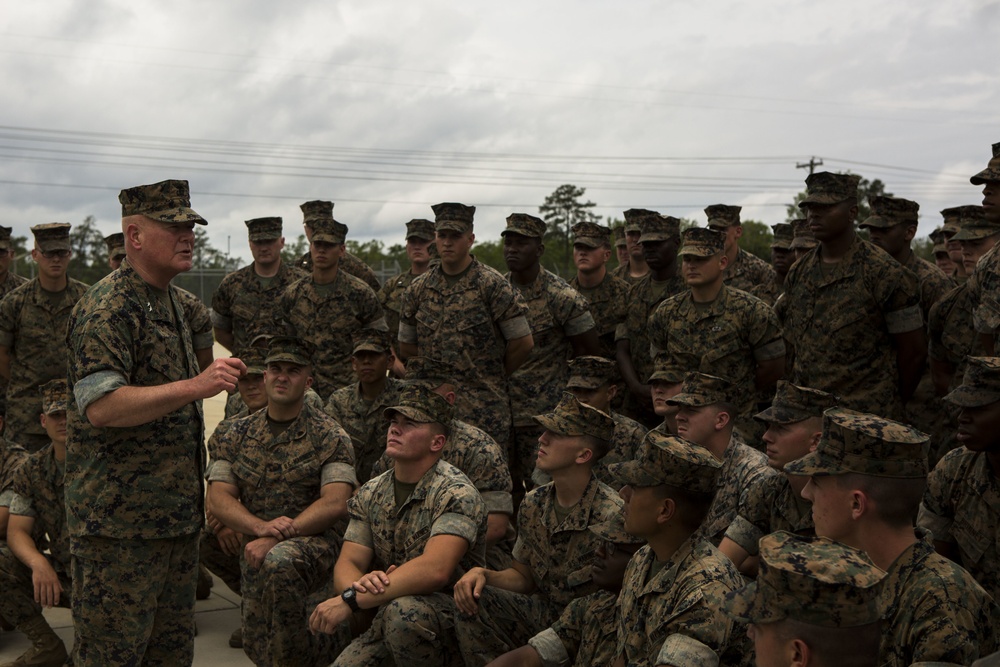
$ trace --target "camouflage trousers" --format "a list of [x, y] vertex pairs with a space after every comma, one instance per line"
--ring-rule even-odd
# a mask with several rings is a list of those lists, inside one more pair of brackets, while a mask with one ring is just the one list
[[456, 618], [456, 633], [462, 657], [466, 666], [481, 667], [503, 654], [526, 644], [536, 634], [551, 625], [558, 617], [561, 609], [546, 599], [536, 595], [527, 596], [491, 587], [485, 587], [479, 601], [479, 610], [476, 616], [461, 614]]
[[[335, 542], [320, 536], [290, 538], [275, 545], [267, 555], [260, 568], [254, 571], [241, 556], [242, 620], [244, 651], [256, 665], [297, 666], [328, 665], [346, 641], [337, 635], [312, 635], [308, 628], [308, 620], [314, 606], [308, 600], [310, 594], [326, 586], [332, 586], [332, 573], [338, 550]], [[332, 589], [323, 598], [332, 595]]]
[[454, 634], [455, 617], [458, 613], [452, 594], [443, 592], [424, 595], [404, 596], [388, 602], [380, 608], [371, 627], [351, 643], [336, 660], [333, 667], [367, 667], [379, 665], [395, 665], [399, 667], [458, 667], [463, 665]]
[[75, 667], [154, 666], [174, 667], [193, 664], [194, 606], [197, 575], [199, 533], [174, 538], [156, 539], [116, 539], [91, 536], [72, 539], [72, 608], [75, 626], [75, 645], [72, 658]]
[[[3, 544], [0, 548], [0, 604], [0, 616], [16, 626], [41, 613], [42, 607], [35, 602], [32, 571], [26, 566], [11, 552], [7, 546]], [[68, 574], [64, 572], [49, 558], [49, 562], [56, 569], [63, 591], [60, 597], [59, 607], [69, 607], [71, 584]]]
[[235, 593], [241, 594], [241, 578], [240, 555], [230, 555], [223, 552], [216, 537], [211, 530], [206, 529], [202, 533], [199, 554], [200, 564], [204, 566], [213, 574], [217, 576]]

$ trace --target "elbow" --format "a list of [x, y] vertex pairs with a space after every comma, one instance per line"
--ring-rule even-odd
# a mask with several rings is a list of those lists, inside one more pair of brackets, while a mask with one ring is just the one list
[[95, 428], [104, 428], [112, 425], [107, 415], [93, 405], [91, 405], [86, 409], [85, 414], [88, 422]]

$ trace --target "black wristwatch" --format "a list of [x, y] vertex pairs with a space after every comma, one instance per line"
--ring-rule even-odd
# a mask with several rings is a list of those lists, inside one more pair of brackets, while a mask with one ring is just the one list
[[358, 612], [360, 609], [356, 597], [356, 592], [353, 587], [349, 587], [341, 593], [341, 599], [348, 605], [353, 612]]

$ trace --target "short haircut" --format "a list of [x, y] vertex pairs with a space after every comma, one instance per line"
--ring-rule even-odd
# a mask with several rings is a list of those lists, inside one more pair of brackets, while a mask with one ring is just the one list
[[605, 456], [610, 450], [610, 442], [608, 441], [590, 434], [586, 434], [582, 436], [585, 446], [591, 449], [594, 455], [591, 460], [591, 463], [595, 463]]
[[894, 528], [904, 528], [913, 525], [923, 495], [926, 488], [926, 478], [903, 478], [881, 477], [856, 473], [849, 473], [834, 476], [841, 489], [858, 489], [874, 501], [876, 516]]
[[708, 514], [715, 496], [715, 492], [709, 493], [692, 491], [667, 484], [662, 484], [656, 487], [660, 499], [671, 498], [677, 507], [678, 520], [684, 527], [693, 532], [701, 526]]
[[796, 619], [787, 618], [776, 622], [776, 631], [782, 641], [800, 639], [807, 645], [819, 664], [841, 667], [867, 667], [872, 664], [873, 656], [878, 655], [881, 637], [880, 622], [852, 627], [836, 628], [813, 625]]

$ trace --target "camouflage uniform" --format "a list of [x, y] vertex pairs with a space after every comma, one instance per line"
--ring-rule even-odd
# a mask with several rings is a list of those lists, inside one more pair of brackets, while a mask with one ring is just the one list
[[773, 283], [776, 277], [774, 269], [764, 260], [740, 248], [735, 261], [726, 267], [724, 271], [724, 282], [728, 287], [748, 292], [756, 286]]
[[609, 665], [615, 660], [616, 634], [608, 630], [615, 627], [618, 595], [608, 590], [599, 590], [589, 595], [571, 600], [553, 624], [533, 637], [528, 642], [540, 656], [545, 667], [568, 665], [587, 667], [594, 665]]
[[456, 629], [466, 664], [481, 665], [508, 651], [523, 645], [537, 632], [551, 625], [571, 600], [589, 595], [598, 590], [591, 580], [590, 570], [600, 539], [587, 528], [591, 525], [608, 521], [621, 511], [622, 501], [614, 490], [592, 477], [579, 501], [560, 525], [556, 525], [555, 502], [555, 487], [550, 483], [529, 491], [519, 508], [517, 540], [512, 557], [531, 571], [537, 591], [529, 596], [487, 586], [479, 598], [479, 616], [459, 618]]
[[[14, 274], [8, 270], [1, 282], [0, 280], [0, 300], [10, 292], [24, 283], [29, 282], [27, 278]], [[0, 253], [5, 252], [10, 252], [13, 248], [10, 238], [12, 229], [9, 227], [0, 226]], [[7, 383], [6, 379], [0, 377], [0, 412], [4, 412], [6, 407], [6, 393]]]
[[915, 253], [911, 253], [910, 259], [904, 266], [917, 276], [920, 296], [921, 309], [926, 321], [929, 316], [932, 306], [938, 302], [943, 296], [955, 287], [955, 283], [935, 265], [919, 257]]
[[[976, 271], [969, 281], [976, 305], [975, 316], [975, 326], [978, 333], [995, 336], [1000, 329], [1000, 245], [994, 247], [981, 258], [977, 265]], [[982, 185], [988, 182], [1000, 182], [1000, 143], [992, 144], [993, 155], [986, 168], [970, 178], [972, 185]]]
[[10, 488], [15, 473], [19, 467], [28, 456], [28, 452], [20, 444], [7, 442], [0, 437], [0, 507], [9, 507], [12, 492]]
[[0, 299], [16, 288], [28, 282], [28, 279], [8, 271], [4, 279], [0, 284]]
[[283, 319], [291, 334], [311, 342], [317, 349], [313, 368], [314, 390], [326, 400], [336, 389], [352, 384], [354, 377], [350, 362], [352, 350], [352, 333], [363, 328], [387, 330], [381, 307], [372, 289], [346, 271], [338, 271], [333, 282], [325, 285], [317, 285], [311, 276], [293, 282], [281, 295], [277, 311]]
[[[884, 612], [879, 662], [890, 667], [905, 667], [916, 661], [943, 661], [967, 664], [981, 654], [998, 648], [996, 618], [1000, 618], [1000, 609], [968, 573], [955, 563], [935, 553], [929, 533], [917, 528], [916, 541], [894, 559], [880, 588]], [[787, 474], [812, 476], [850, 473], [900, 479], [923, 479], [927, 473], [926, 454], [927, 436], [905, 425], [875, 416], [840, 408], [825, 411], [823, 437], [816, 449], [809, 454], [784, 466]]]
[[[454, 662], [457, 652], [451, 632], [457, 612], [450, 587], [467, 570], [483, 564], [486, 539], [486, 509], [482, 499], [464, 473], [445, 461], [439, 460], [420, 480], [413, 492], [400, 508], [396, 505], [392, 472], [387, 472], [367, 482], [348, 503], [350, 520], [344, 539], [373, 550], [374, 558], [370, 570], [385, 570], [391, 565], [401, 565], [421, 555], [429, 539], [437, 535], [455, 535], [465, 539], [470, 545], [444, 591], [432, 594], [399, 597], [380, 607], [371, 628], [356, 639], [343, 651], [334, 664], [340, 667], [354, 666], [366, 667], [387, 661], [397, 665], [424, 665], [436, 667]], [[420, 629], [422, 637], [414, 637], [416, 627]]]
[[[569, 281], [570, 286], [582, 295], [587, 301], [594, 320], [604, 356], [609, 359], [614, 360], [616, 356], [614, 339], [617, 326], [625, 320], [627, 313], [629, 284], [609, 272], [597, 286], [590, 288], [581, 287], [578, 274]], [[573, 226], [574, 244], [581, 244], [591, 248], [603, 247], [609, 241], [610, 229], [594, 223], [584, 222]]]
[[[503, 450], [484, 430], [454, 419], [448, 425], [447, 443], [441, 457], [467, 476], [483, 499], [487, 514], [500, 513], [510, 516], [513, 512], [512, 481]], [[506, 539], [487, 549], [486, 556], [487, 567], [494, 569], [504, 569], [510, 565], [510, 553], [513, 543], [512, 539]], [[394, 461], [383, 453], [371, 469], [373, 478], [394, 467]]]
[[[854, 628], [871, 627], [878, 622], [885, 608], [880, 595], [880, 585], [886, 574], [872, 563], [864, 552], [822, 537], [803, 538], [786, 532], [777, 532], [760, 539], [760, 570], [757, 580], [734, 592], [728, 594], [720, 601], [723, 612], [740, 622], [767, 625], [790, 619], [802, 624], [824, 628]], [[773, 664], [781, 644], [762, 646], [768, 653], [756, 653], [757, 664]], [[820, 664], [828, 664], [829, 656], [824, 656], [818, 646], [813, 646], [813, 655]], [[874, 656], [851, 656], [865, 660]], [[870, 664], [866, 661], [851, 664]]]
[[186, 321], [192, 332], [192, 343], [195, 350], [213, 349], [214, 344], [214, 338], [211, 314], [207, 306], [194, 294], [178, 287], [178, 294], [180, 305]]
[[[413, 274], [412, 269], [387, 279], [377, 293], [385, 315], [389, 332], [394, 340], [398, 337], [399, 321], [399, 316], [402, 294], [417, 276]], [[406, 224], [406, 240], [413, 238], [431, 242], [435, 240], [434, 222], [423, 219], [414, 219]], [[432, 243], [430, 256], [434, 258], [436, 252]]]
[[219, 329], [233, 333], [233, 351], [241, 350], [248, 346], [258, 334], [275, 333], [275, 322], [280, 320], [282, 313], [279, 309], [280, 298], [289, 286], [299, 280], [307, 278], [307, 274], [300, 269], [281, 263], [275, 277], [263, 279], [256, 275], [253, 263], [225, 276], [212, 298], [212, 324]]
[[531, 334], [526, 305], [518, 292], [496, 271], [474, 259], [465, 273], [453, 285], [438, 264], [416, 279], [403, 295], [401, 303], [399, 337], [400, 342], [416, 345], [418, 355], [447, 361], [459, 370], [458, 382], [462, 389], [456, 403], [456, 416], [488, 432], [500, 446], [506, 447], [510, 440], [511, 410], [507, 379], [504, 370], [504, 358], [507, 340], [520, 338]]
[[[232, 422], [224, 433], [214, 439], [219, 458], [213, 460], [207, 476], [210, 482], [219, 481], [237, 486], [240, 501], [250, 513], [267, 522], [281, 516], [295, 517], [320, 498], [321, 488], [329, 483], [344, 483], [357, 487], [352, 449], [347, 434], [326, 414], [303, 405], [302, 411], [280, 436], [272, 435], [265, 409]], [[254, 569], [241, 557], [242, 628], [245, 653], [257, 664], [329, 664], [336, 636], [309, 634], [306, 596], [324, 587], [331, 579], [340, 539], [336, 531], [331, 528], [319, 535], [295, 537], [281, 541], [268, 553], [259, 569]]]
[[88, 288], [84, 283], [67, 277], [67, 288], [59, 294], [57, 305], [53, 305], [36, 277], [12, 291], [0, 301], [0, 346], [6, 347], [10, 355], [10, 380], [7, 386], [5, 436], [8, 440], [19, 441], [33, 452], [48, 442], [48, 438], [40, 424], [41, 402], [38, 387], [49, 380], [65, 377], [66, 352], [64, 341], [71, 310]]
[[359, 383], [346, 386], [332, 393], [325, 407], [326, 413], [339, 423], [350, 437], [353, 446], [357, 479], [362, 484], [378, 473], [373, 473], [373, 465], [384, 453], [386, 442], [386, 423], [382, 413], [384, 409], [395, 404], [402, 382], [387, 376], [384, 391], [373, 401], [366, 401], [361, 394]]
[[615, 424], [614, 433], [610, 445], [608, 453], [596, 462], [593, 471], [595, 477], [613, 489], [619, 488], [623, 485], [611, 474], [609, 466], [616, 463], [632, 460], [648, 430], [645, 426], [636, 421], [621, 414], [612, 411], [610, 415]]
[[[345, 272], [367, 284], [373, 291], [377, 292], [382, 289], [374, 270], [358, 257], [345, 250], [343, 255], [340, 260], [340, 266]], [[307, 274], [312, 272], [312, 263], [311, 254], [307, 251], [296, 263], [295, 268]]]
[[[193, 656], [193, 610], [196, 582], [199, 532], [204, 519], [203, 480], [205, 453], [201, 401], [194, 401], [158, 419], [133, 427], [95, 428], [84, 415], [88, 405], [123, 386], [152, 386], [193, 378], [198, 372], [190, 331], [185, 325], [176, 286], [167, 291], [170, 306], [126, 263], [90, 288], [74, 308], [68, 327], [68, 380], [76, 401], [67, 412], [68, 435], [65, 480], [67, 519], [72, 556], [73, 605], [76, 639], [73, 660], [76, 666], [131, 664], [189, 664]], [[191, 210], [186, 181], [167, 181], [122, 191], [123, 217], [139, 213], [155, 219], [205, 222]]]
[[[741, 586], [743, 581], [732, 562], [709, 543], [694, 534], [689, 536], [662, 564], [651, 546], [642, 547], [632, 558], [625, 572], [619, 601], [616, 656], [624, 657], [627, 665], [672, 665], [678, 667], [693, 665], [741, 665], [747, 644], [744, 628], [722, 614], [710, 598], [719, 598]], [[612, 472], [633, 488], [665, 484], [703, 495], [711, 494], [718, 484], [720, 464], [707, 450], [681, 438], [652, 431], [647, 436], [635, 460], [613, 466]], [[661, 567], [657, 572], [652, 569], [655, 560]]]
[[785, 279], [785, 293], [776, 306], [786, 339], [793, 342], [795, 358], [791, 380], [798, 385], [812, 387], [838, 395], [842, 405], [891, 418], [902, 416], [892, 335], [920, 328], [921, 322], [917, 278], [879, 249], [857, 236], [845, 256], [835, 265], [823, 266], [818, 247], [794, 264]]
[[782, 475], [760, 476], [746, 493], [735, 517], [725, 532], [725, 537], [731, 540], [752, 556], [757, 555], [759, 540], [765, 535], [778, 531], [786, 531], [800, 535], [807, 536], [815, 534], [810, 504], [791, 488], [786, 477]]
[[756, 406], [756, 363], [785, 357], [785, 346], [775, 314], [765, 303], [741, 291], [724, 286], [708, 309], [700, 308], [694, 301], [690, 290], [672, 297], [661, 303], [649, 318], [648, 325], [651, 355], [655, 358], [664, 353], [690, 371], [700, 371], [724, 377], [732, 382], [743, 399], [735, 404], [744, 423], [752, 416]]
[[551, 410], [559, 402], [568, 376], [568, 361], [574, 352], [569, 337], [583, 334], [596, 328], [586, 299], [563, 280], [540, 266], [539, 275], [531, 286], [514, 285], [526, 303], [534, 345], [527, 359], [509, 378], [509, 388], [516, 438], [515, 459], [511, 461], [512, 466], [518, 466], [523, 479], [528, 477], [533, 469], [539, 431], [531, 417]]

